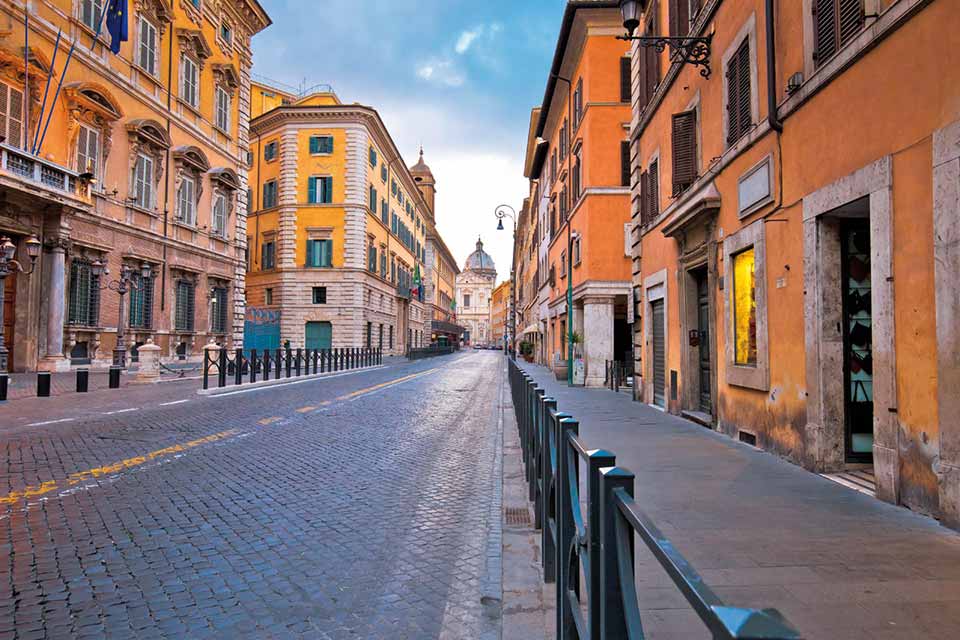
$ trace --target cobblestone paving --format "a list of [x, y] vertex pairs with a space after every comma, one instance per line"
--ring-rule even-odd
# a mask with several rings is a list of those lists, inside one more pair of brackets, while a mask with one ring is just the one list
[[0, 638], [254, 638], [496, 638], [500, 620], [480, 603], [488, 560], [488, 535], [495, 528], [497, 407], [503, 357], [472, 353], [232, 396], [191, 399], [188, 403], [16, 431], [3, 437], [4, 408], [0, 408], [0, 436], [7, 465], [0, 475], [0, 616]]

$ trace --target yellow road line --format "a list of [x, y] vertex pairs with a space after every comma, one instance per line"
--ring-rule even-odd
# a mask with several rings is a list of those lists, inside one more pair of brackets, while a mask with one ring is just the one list
[[279, 421], [283, 418], [275, 416], [273, 417], [265, 418], [258, 421], [258, 424], [262, 426], [266, 426]]
[[74, 486], [81, 483], [142, 465], [150, 461], [172, 454], [185, 451], [206, 444], [225, 439], [238, 434], [239, 430], [233, 429], [190, 441], [182, 444], [178, 444], [151, 452], [144, 455], [126, 459], [112, 464], [94, 468], [72, 474], [64, 481], [48, 481], [36, 486], [31, 486], [19, 491], [14, 491], [0, 498], [0, 504], [13, 504], [22, 499], [42, 495], [58, 489]]
[[314, 406], [306, 406], [296, 409], [297, 414], [298, 413], [304, 414], [315, 410], [318, 407]]

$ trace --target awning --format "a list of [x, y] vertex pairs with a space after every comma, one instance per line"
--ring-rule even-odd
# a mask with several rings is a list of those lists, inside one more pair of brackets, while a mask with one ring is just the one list
[[541, 333], [538, 323], [534, 323], [525, 328], [521, 333], [523, 335], [530, 333]]

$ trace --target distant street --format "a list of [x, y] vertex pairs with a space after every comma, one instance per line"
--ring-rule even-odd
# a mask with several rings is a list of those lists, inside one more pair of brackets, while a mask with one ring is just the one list
[[[499, 581], [498, 538], [487, 534], [499, 525], [498, 406], [505, 359], [499, 352], [464, 353], [222, 397], [183, 396], [187, 401], [33, 427], [18, 426], [2, 443], [7, 464], [0, 472], [0, 555], [8, 564], [0, 574], [0, 639], [84, 637], [97, 638], [309, 637], [314, 638], [481, 638], [497, 629], [496, 613], [485, 612], [482, 604], [488, 571]], [[15, 408], [0, 406], [0, 426]]]

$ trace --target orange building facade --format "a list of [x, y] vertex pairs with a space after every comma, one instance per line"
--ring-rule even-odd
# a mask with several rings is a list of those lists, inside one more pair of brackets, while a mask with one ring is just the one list
[[507, 320], [509, 308], [510, 296], [510, 281], [508, 280], [503, 282], [494, 289], [491, 298], [491, 317], [490, 321], [491, 333], [491, 345], [501, 348], [504, 346], [507, 335]]
[[880, 498], [934, 516], [955, 527], [960, 525], [960, 218], [960, 93], [955, 51], [941, 46], [960, 30], [960, 16], [947, 0], [805, 0], [794, 2], [754, 0], [646, 0], [638, 33], [645, 35], [713, 35], [709, 79], [696, 66], [677, 63], [651, 49], [633, 48], [632, 193], [636, 370], [641, 379], [636, 399], [688, 417], [726, 434], [775, 453], [816, 472], [836, 474], [864, 485]]
[[[126, 348], [135, 360], [139, 345], [155, 343], [163, 360], [196, 360], [209, 341], [239, 347], [243, 340], [245, 227], [251, 37], [271, 24], [257, 0], [201, 1], [140, 0], [129, 3], [129, 39], [112, 55], [106, 28], [96, 37], [102, 3], [71, 0], [32, 1], [26, 30], [23, 3], [0, 2], [0, 151], [0, 236], [10, 236], [22, 261], [25, 241], [34, 234], [44, 245], [33, 274], [13, 274], [5, 279], [3, 334], [10, 351], [9, 370], [63, 370], [73, 366], [109, 366], [121, 325]], [[115, 283], [126, 268], [134, 280], [122, 298]], [[41, 120], [48, 76], [50, 88]], [[64, 68], [62, 91], [55, 93]]]
[[[589, 386], [603, 385], [606, 361], [631, 357], [630, 313], [631, 269], [629, 246], [630, 198], [628, 141], [631, 95], [629, 45], [614, 37], [622, 31], [617, 3], [570, 0], [567, 5], [546, 90], [534, 132], [532, 157], [527, 176], [532, 182], [531, 225], [539, 231], [530, 258], [540, 275], [531, 298], [537, 302], [541, 283], [547, 282], [546, 303], [542, 321], [538, 303], [534, 320], [544, 329], [544, 358], [560, 376], [567, 368], [569, 315], [578, 339], [573, 352], [584, 378], [577, 380]], [[568, 278], [572, 278], [572, 315], [567, 312]], [[541, 257], [538, 248], [542, 241], [546, 246]]]

